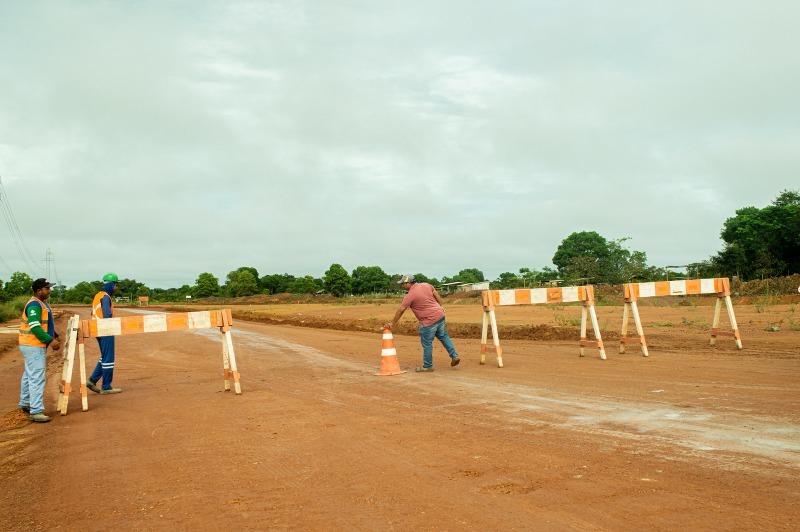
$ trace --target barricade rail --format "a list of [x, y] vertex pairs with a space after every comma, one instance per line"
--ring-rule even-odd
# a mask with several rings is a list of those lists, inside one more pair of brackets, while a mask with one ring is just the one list
[[81, 320], [77, 314], [68, 319], [67, 338], [64, 348], [64, 360], [58, 406], [61, 415], [66, 415], [73, 371], [75, 350], [78, 350], [81, 383], [80, 390], [83, 411], [88, 410], [88, 397], [86, 385], [86, 376], [84, 342], [86, 338], [115, 336], [146, 333], [178, 331], [212, 328], [219, 328], [222, 334], [222, 348], [224, 383], [224, 391], [230, 391], [232, 378], [234, 382], [234, 388], [237, 395], [241, 394], [240, 376], [237, 367], [231, 334], [232, 316], [230, 309], [194, 312], [157, 314], [138, 316], [127, 316], [116, 318]]
[[[580, 347], [580, 356], [584, 356], [586, 347], [598, 347], [601, 359], [605, 360], [606, 356], [594, 306], [594, 288], [591, 284], [585, 286], [500, 290], [488, 290], [482, 292], [483, 316], [480, 364], [485, 364], [485, 354], [488, 349], [494, 349], [497, 355], [498, 367], [503, 367], [502, 352], [499, 342], [495, 311], [495, 306], [548, 304], [578, 302], [582, 303], [582, 313]], [[591, 318], [592, 325], [595, 337], [595, 341], [588, 340], [586, 336], [588, 318]], [[494, 347], [487, 347], [488, 327], [492, 329]]]
[[[710, 346], [716, 345], [716, 336], [734, 336], [737, 349], [742, 349], [741, 338], [735, 317], [730, 296], [730, 278], [701, 279], [640, 283], [629, 283], [624, 285], [624, 304], [619, 353], [625, 353], [625, 343], [640, 343], [644, 357], [649, 356], [648, 349], [636, 301], [640, 298], [670, 296], [703, 295], [713, 295], [717, 297], [711, 331]], [[725, 301], [732, 331], [719, 331], [721, 303]], [[633, 314], [637, 335], [629, 337], [627, 333], [629, 314]]]

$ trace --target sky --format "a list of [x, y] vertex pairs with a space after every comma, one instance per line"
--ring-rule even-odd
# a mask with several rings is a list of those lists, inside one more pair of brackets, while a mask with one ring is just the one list
[[159, 288], [192, 285], [202, 271], [224, 280], [228, 272], [242, 266], [255, 267], [260, 274], [322, 275], [335, 262], [351, 272], [358, 266], [379, 266], [389, 273], [415, 272], [439, 278], [477, 267], [491, 280], [503, 272], [549, 266], [559, 244], [574, 231], [592, 231], [646, 253], [651, 266], [677, 265], [707, 259], [722, 248], [721, 225], [741, 207], [767, 205], [784, 189], [800, 189], [800, 64], [797, 1], [472, 0], [138, 1], [42, 1], [0, 2], [0, 178], [19, 233], [35, 262], [29, 271], [14, 241], [14, 227], [0, 219], [0, 279], [7, 281], [13, 271], [55, 278], [68, 286], [101, 278], [107, 271]]

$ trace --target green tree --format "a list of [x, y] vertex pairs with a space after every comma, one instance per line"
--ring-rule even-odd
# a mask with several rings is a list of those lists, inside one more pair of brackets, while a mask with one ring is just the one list
[[136, 296], [141, 288], [144, 287], [144, 284], [138, 282], [134, 279], [125, 278], [119, 280], [115, 297], [129, 297], [133, 300]]
[[453, 281], [456, 281], [464, 283], [472, 283], [481, 282], [485, 280], [483, 272], [476, 268], [461, 269], [458, 274], [453, 277]]
[[342, 265], [335, 263], [330, 266], [330, 267], [325, 273], [323, 278], [325, 290], [337, 297], [339, 297], [352, 292], [352, 279]]
[[[511, 272], [504, 272], [499, 275], [497, 279], [491, 283], [491, 289], [510, 289], [520, 287], [523, 280], [515, 274]], [[528, 268], [522, 268], [526, 270]]]
[[388, 290], [391, 279], [390, 276], [386, 273], [378, 266], [359, 266], [353, 270], [352, 277], [352, 290], [354, 294], [363, 294], [377, 292], [384, 292]]
[[769, 206], [760, 209], [751, 206], [736, 210], [736, 216], [726, 219], [720, 235], [726, 246], [710, 261], [720, 274], [728, 276], [738, 275], [746, 279], [796, 273], [800, 273], [800, 190], [785, 190], [778, 195]]
[[564, 239], [558, 247], [552, 259], [561, 274], [567, 277], [589, 277], [595, 275], [600, 269], [600, 263], [606, 259], [609, 253], [607, 240], [596, 232], [592, 231], [574, 232]]
[[297, 294], [311, 294], [318, 291], [322, 288], [313, 277], [307, 274], [306, 276], [298, 278], [291, 282], [288, 288], [290, 293]]
[[5, 292], [3, 286], [4, 288], [4, 284], [2, 280], [0, 278], [0, 302], [6, 301]]
[[[246, 270], [250, 272], [256, 280], [258, 284], [260, 278], [259, 275], [258, 270], [254, 267], [241, 267], [236, 270], [239, 271]], [[259, 286], [260, 290], [261, 286]]]
[[211, 297], [217, 295], [219, 292], [220, 288], [218, 279], [212, 274], [207, 272], [199, 274], [194, 287], [194, 297], [201, 298]]
[[13, 272], [9, 280], [5, 285], [5, 297], [10, 300], [18, 296], [25, 295], [32, 295], [33, 293], [32, 286], [33, 280], [27, 273], [19, 272]]
[[238, 297], [249, 296], [258, 293], [258, 284], [257, 279], [253, 274], [251, 268], [243, 267], [228, 273], [225, 288], [225, 293], [232, 297]]
[[100, 288], [93, 284], [85, 281], [84, 282], [80, 282], [73, 287], [67, 290], [65, 296], [65, 300], [67, 303], [80, 304], [91, 304], [93, 298]]
[[277, 274], [267, 275], [261, 278], [259, 283], [262, 289], [271, 294], [284, 293], [289, 292], [289, 285], [296, 279], [295, 276], [286, 273], [284, 274]]
[[[427, 283], [433, 285], [434, 287], [440, 284], [440, 281], [437, 279], [432, 277], [430, 278], [425, 275], [421, 273], [415, 273], [414, 275], [417, 282], [420, 283]], [[390, 287], [399, 287], [398, 281], [400, 277], [400, 273], [399, 275], [394, 276], [390, 282]]]

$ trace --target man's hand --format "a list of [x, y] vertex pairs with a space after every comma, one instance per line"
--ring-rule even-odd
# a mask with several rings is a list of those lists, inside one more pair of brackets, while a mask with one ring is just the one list
[[57, 351], [59, 350], [61, 346], [60, 342], [56, 337], [50, 344], [51, 348], [52, 346], [53, 351]]
[[387, 329], [391, 331], [392, 329], [392, 324], [388, 323], [385, 323], [382, 327], [381, 331]]

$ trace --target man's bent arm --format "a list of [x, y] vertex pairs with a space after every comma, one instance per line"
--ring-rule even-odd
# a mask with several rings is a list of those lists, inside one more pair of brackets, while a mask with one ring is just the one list
[[396, 312], [392, 322], [390, 323], [392, 324], [386, 324], [391, 331], [396, 325], [399, 321], [406, 310], [406, 308], [401, 306]]

